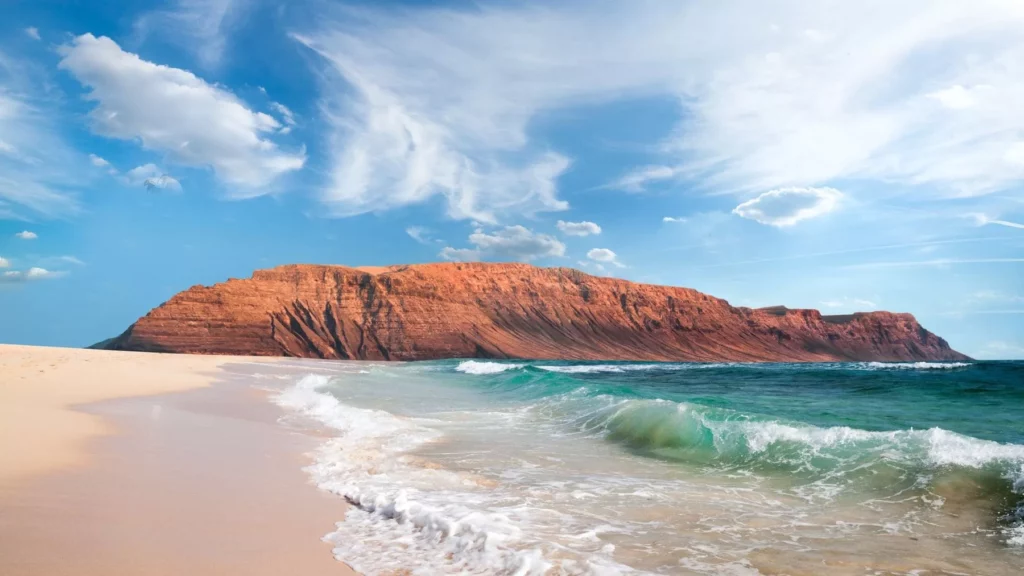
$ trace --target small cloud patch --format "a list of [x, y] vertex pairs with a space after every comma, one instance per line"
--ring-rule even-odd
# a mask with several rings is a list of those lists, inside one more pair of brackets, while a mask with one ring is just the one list
[[562, 257], [565, 253], [565, 245], [552, 236], [534, 232], [520, 225], [506, 227], [492, 233], [486, 233], [480, 228], [469, 236], [469, 241], [475, 248], [458, 248], [446, 247], [439, 253], [442, 258], [453, 261], [473, 261], [485, 259], [509, 260], [525, 262], [545, 257]]
[[610, 249], [602, 248], [595, 248], [588, 251], [587, 256], [590, 260], [605, 264], [610, 264], [622, 268], [626, 266], [619, 262], [617, 254]]
[[25, 282], [41, 280], [56, 279], [64, 276], [68, 273], [61, 271], [50, 271], [46, 269], [37, 267], [32, 267], [25, 271], [6, 271], [0, 277], [0, 281], [7, 282]]
[[15, 234], [16, 237], [23, 240], [33, 240], [38, 238], [37, 234], [33, 232], [26, 230]]
[[602, 230], [600, 226], [595, 223], [587, 221], [577, 222], [568, 222], [560, 220], [557, 223], [557, 228], [564, 234], [568, 236], [581, 236], [581, 237], [600, 234]]
[[737, 206], [732, 212], [737, 215], [767, 225], [782, 227], [792, 226], [804, 220], [816, 218], [833, 211], [838, 207], [843, 194], [834, 188], [824, 187], [788, 187], [771, 190], [760, 195]]

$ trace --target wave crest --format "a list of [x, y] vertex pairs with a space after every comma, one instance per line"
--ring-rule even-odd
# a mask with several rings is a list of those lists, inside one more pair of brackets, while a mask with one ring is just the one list
[[486, 361], [469, 360], [460, 362], [456, 367], [455, 370], [463, 373], [477, 375], [498, 374], [510, 370], [516, 370], [525, 367], [525, 364], [506, 363]]

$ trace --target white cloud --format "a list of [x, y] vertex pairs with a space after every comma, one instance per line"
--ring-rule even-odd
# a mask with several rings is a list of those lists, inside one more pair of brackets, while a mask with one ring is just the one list
[[55, 279], [65, 276], [68, 273], [61, 271], [50, 271], [46, 269], [37, 267], [33, 267], [25, 271], [6, 271], [0, 277], [0, 281], [13, 282], [19, 282], [40, 280]]
[[280, 115], [285, 126], [278, 131], [281, 133], [287, 133], [297, 124], [293, 113], [289, 108], [282, 104], [277, 102], [271, 102], [270, 107]]
[[155, 34], [179, 45], [195, 54], [204, 68], [217, 68], [222, 62], [227, 43], [227, 34], [232, 24], [241, 20], [250, 4], [250, 0], [177, 0], [173, 9], [152, 11], [144, 14], [135, 21], [134, 30], [138, 41], [144, 40], [149, 36]]
[[38, 235], [36, 233], [26, 230], [15, 234], [15, 236], [23, 240], [33, 240], [38, 238]]
[[[358, 93], [349, 106], [332, 108], [338, 148], [333, 195], [349, 211], [367, 210], [377, 190], [392, 205], [405, 205], [428, 196], [421, 187], [388, 185], [410, 181], [478, 202], [486, 186], [463, 193], [461, 171], [518, 170], [545, 150], [531, 139], [528, 126], [541, 114], [586, 104], [649, 96], [675, 98], [681, 109], [671, 135], [659, 151], [661, 167], [641, 168], [619, 180], [618, 186], [639, 191], [651, 178], [687, 179], [709, 192], [744, 193], [796, 186], [821, 186], [847, 178], [883, 182], [872, 195], [898, 186], [900, 193], [974, 195], [1004, 190], [1024, 180], [1024, 162], [1015, 161], [1024, 123], [1024, 62], [1018, 56], [1024, 49], [1024, 4], [1005, 0], [798, 3], [781, 0], [714, 2], [564, 2], [538, 6], [515, 3], [483, 3], [465, 9], [441, 8], [345, 11], [321, 19], [299, 38], [324, 56]], [[344, 170], [357, 167], [358, 178], [344, 180]], [[331, 94], [342, 94], [348, 86], [328, 86]]]
[[687, 222], [687, 218], [683, 217], [665, 217], [661, 220], [666, 223], [683, 223]]
[[0, 268], [6, 268], [10, 267], [10, 261], [2, 257], [0, 257]]
[[163, 174], [153, 178], [148, 178], [142, 183], [148, 190], [153, 191], [159, 189], [168, 189], [177, 191], [181, 191], [181, 185], [175, 178], [167, 174]]
[[821, 305], [826, 308], [841, 309], [845, 309], [851, 312], [860, 311], [866, 311], [878, 309], [877, 303], [869, 300], [858, 298], [843, 297], [835, 300], [822, 301]]
[[26, 220], [35, 215], [53, 218], [73, 215], [80, 210], [74, 194], [66, 191], [81, 183], [79, 156], [65, 144], [60, 136], [59, 114], [42, 108], [47, 98], [35, 95], [37, 89], [31, 81], [33, 75], [29, 68], [17, 61], [6, 59], [0, 52], [0, 218]]
[[423, 244], [429, 244], [437, 241], [431, 237], [432, 231], [426, 228], [419, 226], [412, 226], [405, 229], [406, 233], [417, 242]]
[[972, 213], [967, 215], [974, 219], [978, 226], [982, 226], [991, 224], [1020, 229], [1024, 229], [1024, 224], [998, 219], [993, 219], [982, 213]]
[[27, 27], [24, 31], [29, 37], [35, 40], [41, 40], [40, 33], [36, 27]]
[[737, 215], [764, 224], [779, 227], [791, 226], [803, 220], [819, 217], [836, 209], [843, 194], [832, 188], [808, 188], [788, 187], [768, 191], [737, 206], [732, 212]]
[[676, 175], [676, 170], [667, 166], [645, 166], [637, 169], [627, 174], [605, 187], [636, 193], [644, 191], [647, 183], [666, 180], [671, 178]]
[[858, 269], [912, 267], [929, 266], [943, 268], [947, 268], [953, 265], [968, 264], [1013, 264], [1024, 263], [1024, 258], [968, 258], [966, 259], [937, 259], [922, 261], [899, 261], [877, 262], [870, 262], [845, 266], [842, 268], [851, 269]]
[[124, 180], [131, 184], [144, 186], [147, 190], [152, 191], [167, 189], [167, 190], [178, 191], [182, 189], [179, 181], [171, 175], [166, 173], [157, 166], [151, 163], [129, 170], [125, 175]]
[[927, 97], [936, 100], [947, 108], [957, 110], [970, 108], [975, 106], [978, 102], [978, 98], [984, 92], [994, 87], [987, 85], [976, 86], [970, 89], [964, 87], [960, 85], [954, 85], [954, 86], [927, 94]]
[[1008, 294], [994, 290], [982, 290], [974, 292], [969, 298], [969, 301], [974, 302], [998, 302], [1015, 303], [1024, 302], [1024, 296]]
[[103, 158], [98, 156], [94, 154], [89, 154], [90, 161], [94, 166], [103, 168], [111, 166], [109, 162]]
[[611, 264], [617, 267], [623, 268], [625, 267], [618, 259], [616, 253], [609, 249], [601, 248], [596, 248], [588, 251], [587, 256], [589, 259], [599, 263]]
[[[437, 77], [438, 70], [421, 69], [409, 62], [395, 62], [401, 69], [389, 70], [390, 64], [378, 61], [366, 51], [377, 52], [372, 45], [382, 39], [325, 32], [312, 36], [296, 36], [298, 40], [321, 55], [345, 81], [324, 88], [328, 118], [333, 135], [331, 178], [321, 197], [336, 217], [385, 210], [422, 202], [435, 195], [445, 196], [450, 217], [496, 223], [498, 215], [527, 214], [568, 209], [568, 204], [558, 198], [555, 181], [568, 168], [570, 161], [559, 153], [545, 152], [521, 155], [511, 154], [522, 147], [516, 134], [490, 134], [486, 119], [477, 125], [473, 112], [459, 109], [461, 99], [451, 92], [455, 78]], [[393, 54], [411, 58], [430, 57], [426, 54], [407, 53], [405, 42]], [[442, 75], [460, 74], [453, 70], [445, 70]]]
[[265, 186], [281, 175], [302, 168], [305, 162], [305, 151], [291, 153], [283, 151], [265, 135], [278, 131], [282, 125], [269, 115], [249, 109], [242, 101], [221, 87], [209, 84], [188, 71], [155, 64], [123, 50], [109, 38], [84, 34], [63, 47], [60, 67], [70, 72], [82, 83], [91, 89], [86, 98], [97, 103], [90, 113], [94, 132], [109, 137], [140, 141], [144, 147], [165, 153], [174, 162], [197, 167], [209, 166], [226, 183], [234, 186], [230, 194], [243, 197], [262, 194]]
[[529, 261], [545, 257], [562, 257], [565, 253], [565, 245], [552, 236], [534, 232], [522, 226], [508, 226], [489, 234], [479, 229], [469, 236], [469, 242], [475, 247], [471, 249], [446, 247], [441, 251], [440, 256], [446, 260], [467, 261], [486, 259]]
[[461, 248], [445, 247], [438, 255], [445, 260], [459, 262], [469, 262], [481, 260], [482, 255], [480, 251], [466, 248]]
[[600, 234], [602, 230], [600, 226], [595, 223], [587, 221], [575, 222], [568, 222], [560, 220], [557, 223], [557, 228], [564, 234], [570, 236], [587, 236]]

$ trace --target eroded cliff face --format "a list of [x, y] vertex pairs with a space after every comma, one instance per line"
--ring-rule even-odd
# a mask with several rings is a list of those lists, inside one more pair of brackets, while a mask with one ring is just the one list
[[967, 358], [918, 324], [912, 315], [878, 312], [823, 317], [817, 310], [755, 309], [733, 307], [723, 300], [690, 289], [639, 284], [617, 279], [596, 277], [568, 268], [542, 268], [521, 264], [445, 263], [360, 269], [339, 266], [293, 265], [255, 272], [251, 279], [234, 279], [209, 287], [197, 286], [180, 293], [139, 320], [122, 335], [103, 344], [105, 348], [185, 353], [284, 356], [338, 359], [417, 360], [448, 358], [501, 358], [690, 361], [733, 361], [954, 360]]

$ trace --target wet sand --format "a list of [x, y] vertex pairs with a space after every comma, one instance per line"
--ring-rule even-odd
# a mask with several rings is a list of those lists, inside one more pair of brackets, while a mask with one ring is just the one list
[[82, 350], [0, 346], [0, 493], [0, 573], [10, 576], [116, 574], [148, 575], [205, 574], [354, 574], [332, 556], [330, 546], [320, 540], [345, 514], [345, 503], [316, 489], [302, 472], [306, 453], [318, 440], [278, 426], [279, 409], [266, 401], [261, 391], [222, 368], [254, 359], [163, 355]]

